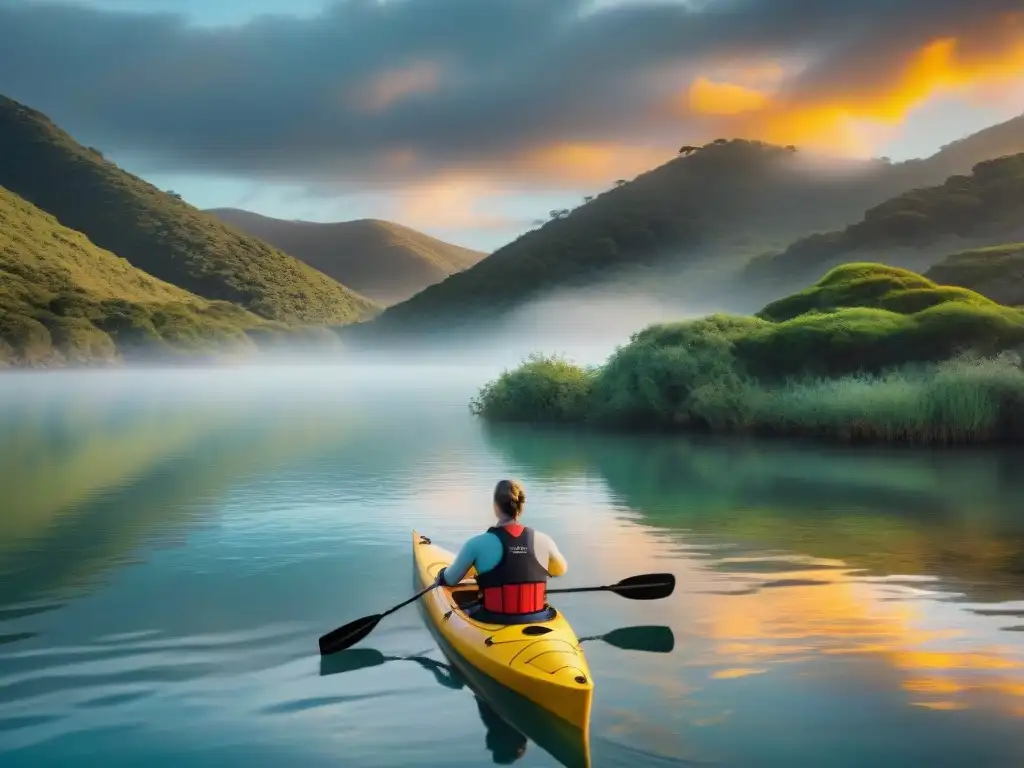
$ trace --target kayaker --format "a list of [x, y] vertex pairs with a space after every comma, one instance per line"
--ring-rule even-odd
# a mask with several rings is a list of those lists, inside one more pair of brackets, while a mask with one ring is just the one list
[[508, 479], [497, 482], [493, 496], [493, 509], [497, 524], [466, 542], [453, 562], [438, 573], [437, 583], [452, 586], [459, 584], [471, 567], [477, 568], [476, 582], [480, 590], [480, 602], [466, 610], [473, 615], [488, 614], [490, 619], [503, 619], [527, 622], [541, 620], [549, 613], [545, 602], [548, 576], [558, 577], [566, 574], [568, 565], [551, 537], [519, 523], [526, 499], [525, 492], [519, 483]]

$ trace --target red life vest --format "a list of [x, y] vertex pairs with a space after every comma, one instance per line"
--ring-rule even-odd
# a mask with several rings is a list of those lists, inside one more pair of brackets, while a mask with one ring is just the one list
[[546, 585], [549, 575], [547, 570], [537, 559], [534, 547], [534, 530], [516, 523], [493, 527], [487, 530], [501, 539], [503, 550], [502, 558], [492, 570], [477, 574], [476, 580], [481, 592], [483, 608], [489, 612], [499, 614], [527, 614], [541, 611], [545, 609]]

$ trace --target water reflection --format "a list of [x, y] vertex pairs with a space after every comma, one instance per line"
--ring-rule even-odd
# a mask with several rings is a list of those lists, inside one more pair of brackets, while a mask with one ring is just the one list
[[[331, 656], [321, 657], [320, 675], [324, 676], [363, 669], [382, 664], [389, 661], [411, 661], [431, 672], [438, 683], [445, 687], [458, 690], [466, 687], [465, 681], [451, 665], [421, 656], [387, 656], [373, 649], [351, 649]], [[485, 728], [485, 745], [495, 764], [504, 765], [512, 764], [525, 755], [528, 741], [527, 737], [499, 715], [481, 696], [473, 693], [480, 718]]]
[[[431, 673], [438, 685], [457, 690], [468, 688], [473, 693], [481, 720], [485, 727], [485, 745], [495, 764], [505, 765], [514, 763], [526, 754], [528, 739], [538, 744], [567, 767], [590, 765], [588, 735], [575, 733], [567, 738], [567, 729], [548, 713], [527, 700], [493, 682], [481, 679], [467, 680], [453, 665], [421, 655], [402, 656], [386, 655], [373, 648], [353, 648], [332, 655], [320, 657], [320, 675], [324, 676], [356, 671], [398, 661], [412, 662]], [[620, 627], [604, 634], [580, 639], [580, 643], [602, 641], [619, 649], [663, 654], [670, 653], [675, 647], [675, 637], [671, 627], [660, 625]]]
[[725, 687], [785, 673], [785, 679], [828, 680], [897, 691], [911, 708], [946, 711], [970, 709], [1024, 718], [1024, 645], [1017, 634], [1024, 605], [1024, 478], [1014, 468], [1021, 456], [1001, 452], [828, 451], [736, 441], [606, 437], [512, 427], [487, 429], [487, 439], [520, 470], [539, 479], [594, 476], [604, 481], [628, 523], [600, 535], [616, 541], [620, 559], [634, 551], [649, 559], [651, 549], [633, 525], [654, 531], [685, 589], [671, 607], [673, 617], [693, 638], [685, 664], [704, 678], [663, 679], [661, 688]]
[[965, 590], [972, 600], [1016, 599], [1024, 590], [1024, 475], [1019, 470], [1024, 453], [1003, 451], [934, 451], [847, 449], [797, 446], [790, 443], [649, 436], [606, 436], [512, 426], [486, 427], [487, 442], [515, 465], [541, 478], [597, 477], [606, 483], [615, 502], [639, 514], [633, 522], [708, 536], [761, 550], [779, 549], [839, 560], [877, 575], [912, 574], [948, 577], [948, 589]]
[[[274, 390], [273, 376], [264, 372], [127, 372], [4, 378], [0, 384], [0, 487], [4, 488], [3, 513], [0, 517], [0, 623], [58, 608], [68, 600], [98, 586], [98, 578], [144, 555], [146, 545], [175, 546], [202, 519], [222, 513], [217, 504], [232, 492], [258, 494], [262, 479], [301, 462], [307, 478], [289, 497], [300, 503], [321, 497], [336, 502], [339, 487], [345, 487], [350, 498], [365, 485], [368, 493], [381, 491], [382, 478], [395, 486], [415, 484], [418, 462], [436, 458], [445, 447], [444, 433], [421, 429], [409, 431], [410, 416], [386, 387], [366, 387], [345, 378], [306, 381], [289, 378], [280, 393]], [[11, 642], [22, 634], [0, 627], [0, 640]], [[375, 398], [388, 401], [392, 407], [374, 409]]]
[[0, 605], [9, 611], [42, 597], [85, 585], [111, 566], [126, 563], [140, 544], [158, 534], [168, 543], [193, 520], [206, 497], [239, 481], [321, 448], [345, 433], [314, 414], [289, 414], [287, 418], [250, 419], [240, 408], [175, 408], [142, 398], [117, 405], [118, 419], [100, 409], [88, 412], [88, 419], [75, 407], [37, 411], [26, 409], [5, 418], [20, 425], [38, 419], [52, 428], [35, 432], [24, 429], [22, 438], [0, 444], [0, 481], [8, 495], [0, 525]]

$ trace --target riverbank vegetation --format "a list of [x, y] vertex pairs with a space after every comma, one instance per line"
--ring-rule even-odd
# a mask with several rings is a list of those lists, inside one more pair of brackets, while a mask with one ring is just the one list
[[848, 442], [877, 441], [941, 444], [993, 442], [1024, 439], [1024, 368], [1017, 350], [1024, 347], [1024, 311], [1003, 306], [967, 289], [939, 285], [913, 272], [873, 264], [850, 264], [832, 270], [811, 288], [773, 303], [753, 317], [715, 315], [698, 320], [653, 326], [636, 334], [601, 366], [584, 370], [560, 358], [535, 357], [483, 387], [470, 409], [486, 420], [573, 423], [628, 429], [683, 429], [716, 432], [829, 438]]

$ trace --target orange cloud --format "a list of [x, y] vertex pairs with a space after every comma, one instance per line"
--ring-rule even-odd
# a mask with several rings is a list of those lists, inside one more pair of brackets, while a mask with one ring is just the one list
[[557, 142], [525, 152], [513, 159], [511, 173], [533, 179], [539, 178], [583, 185], [605, 184], [620, 177], [629, 178], [666, 162], [671, 156], [666, 156], [665, 147], [619, 144], [611, 142]]
[[354, 95], [354, 106], [361, 111], [368, 113], [379, 113], [385, 111], [400, 101], [412, 95], [431, 92], [437, 88], [440, 82], [441, 68], [437, 63], [424, 61], [414, 63], [406, 67], [384, 71], [356, 91]]
[[729, 127], [743, 135], [781, 144], [796, 144], [852, 153], [871, 153], [866, 131], [872, 126], [898, 126], [912, 110], [936, 97], [953, 94], [966, 97], [980, 92], [1005, 93], [1008, 86], [1024, 81], [1024, 17], [1009, 18], [1002, 36], [982, 51], [966, 53], [959, 39], [950, 37], [934, 40], [909, 56], [901, 69], [885, 81], [868, 85], [857, 91], [831, 94], [821, 97], [784, 96], [778, 91], [700, 77], [694, 80], [686, 93], [685, 104], [690, 113], [731, 118]]
[[475, 175], [451, 173], [442, 175], [422, 184], [405, 188], [391, 200], [392, 210], [388, 217], [416, 229], [432, 230], [456, 229], [484, 231], [508, 228], [511, 223], [508, 218], [483, 212], [478, 209], [478, 203], [484, 199], [491, 199], [500, 192], [493, 184]]
[[770, 94], [737, 84], [726, 82], [716, 82], [704, 77], [698, 77], [692, 84], [688, 94], [689, 106], [697, 113], [715, 115], [734, 115], [763, 109], [769, 104]]
[[[952, 95], [976, 102], [990, 101], [1011, 92], [1024, 92], [1024, 18], [1009, 18], [997, 34], [992, 34], [986, 47], [968, 45], [965, 40], [950, 37], [933, 40], [909, 55], [885, 78], [841, 91], [821, 89], [813, 93], [787, 90], [786, 83], [809, 64], [800, 58], [715, 64], [693, 79], [684, 93], [668, 105], [663, 102], [628, 141], [558, 139], [484, 159], [478, 158], [430, 173], [431, 159], [411, 148], [395, 148], [380, 157], [383, 170], [397, 175], [426, 173], [427, 180], [399, 197], [397, 216], [412, 225], [490, 230], [510, 226], [508, 218], [480, 213], [479, 201], [499, 199], [521, 186], [597, 191], [619, 178], [632, 178], [672, 159], [678, 146], [646, 131], [683, 117], [692, 121], [681, 143], [708, 140], [716, 136], [738, 136], [852, 155], [869, 155], [917, 107], [937, 97]], [[436, 63], [424, 62], [380, 73], [360, 93], [362, 109], [381, 112], [406, 97], [437, 88], [443, 71]]]

